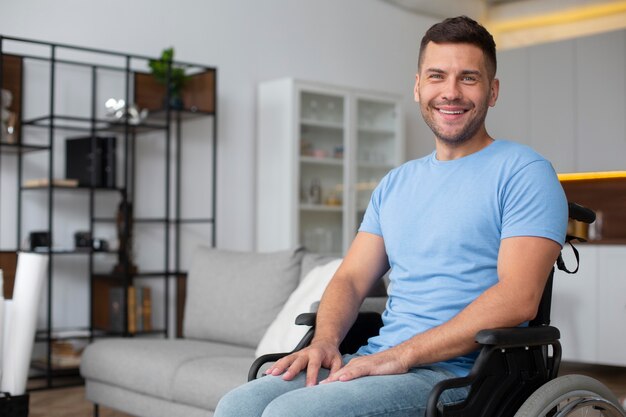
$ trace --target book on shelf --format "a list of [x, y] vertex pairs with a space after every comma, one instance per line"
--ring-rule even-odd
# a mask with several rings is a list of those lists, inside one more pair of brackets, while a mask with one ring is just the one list
[[[49, 186], [50, 182], [49, 178], [36, 178], [34, 179], [29, 179], [24, 181], [24, 187], [28, 188], [45, 187]], [[52, 186], [69, 187], [78, 187], [78, 180], [74, 179], [64, 178], [55, 178], [51, 181]]]
[[124, 287], [110, 287], [109, 290], [109, 327], [112, 332], [124, 332], [124, 313], [123, 309], [124, 303]]
[[127, 312], [128, 312], [127, 316], [128, 320], [127, 327], [129, 333], [136, 333], [137, 329], [136, 322], [137, 324], [136, 303], [136, 288], [133, 286], [129, 286], [127, 289]]
[[128, 316], [128, 333], [134, 333], [152, 330], [152, 300], [150, 287], [144, 286], [131, 286], [127, 288], [128, 294], [127, 298]]
[[152, 310], [151, 287], [142, 287], [143, 296], [142, 297], [142, 311], [143, 331], [152, 331]]

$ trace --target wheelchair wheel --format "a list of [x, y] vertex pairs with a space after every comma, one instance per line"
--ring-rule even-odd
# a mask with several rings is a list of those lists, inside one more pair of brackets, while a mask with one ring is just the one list
[[531, 395], [513, 417], [583, 417], [587, 416], [592, 417], [606, 416], [611, 417], [626, 417], [625, 413], [616, 397], [607, 387], [595, 379], [581, 375], [566, 375], [547, 382]]

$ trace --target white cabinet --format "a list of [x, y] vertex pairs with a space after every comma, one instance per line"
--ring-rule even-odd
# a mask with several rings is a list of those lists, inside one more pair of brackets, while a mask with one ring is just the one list
[[[626, 366], [626, 270], [623, 266], [626, 255], [626, 245], [579, 245], [581, 263], [579, 272], [573, 276], [558, 272], [555, 277], [553, 299], [552, 324], [561, 330], [561, 343], [563, 347], [563, 360], [619, 366]], [[570, 259], [566, 264], [574, 266], [574, 261]]]
[[562, 41], [503, 51], [498, 54], [498, 77], [500, 81], [500, 92], [496, 106], [488, 112], [487, 125], [489, 133], [498, 138], [510, 139], [530, 145], [552, 162], [557, 172], [623, 170], [626, 151], [626, 61], [626, 30], [618, 30], [571, 40]]
[[354, 237], [374, 186], [389, 170], [403, 162], [405, 151], [401, 97], [290, 79], [263, 82], [258, 90], [257, 231], [257, 249], [261, 251], [280, 250], [300, 244], [315, 252], [338, 255], [343, 254]]
[[577, 39], [576, 60], [573, 67], [576, 71], [577, 81], [576, 89], [577, 109], [576, 113], [578, 141], [576, 171], [615, 170], [624, 169], [624, 155], [626, 155], [626, 99], [624, 94], [626, 87], [626, 31], [622, 30]]
[[548, 43], [535, 46], [529, 49], [529, 104], [529, 144], [537, 151], [550, 160], [557, 172], [576, 172], [576, 91], [575, 71], [563, 71], [563, 68], [569, 66], [574, 67], [575, 45], [573, 40], [555, 43]]

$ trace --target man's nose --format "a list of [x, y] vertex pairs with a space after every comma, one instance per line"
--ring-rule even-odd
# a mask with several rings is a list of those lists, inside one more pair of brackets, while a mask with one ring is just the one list
[[461, 90], [457, 81], [457, 80], [451, 78], [446, 81], [442, 94], [442, 98], [450, 101], [459, 100], [462, 96]]

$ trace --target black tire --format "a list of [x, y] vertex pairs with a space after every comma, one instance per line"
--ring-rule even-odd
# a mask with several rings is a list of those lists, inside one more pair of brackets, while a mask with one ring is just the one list
[[[565, 405], [579, 399], [600, 400], [594, 403], [595, 407], [587, 406], [589, 409], [593, 409], [594, 415], [601, 416], [622, 417], [626, 415], [615, 395], [604, 385], [595, 379], [581, 375], [566, 375], [547, 382], [529, 397], [518, 411], [514, 417], [543, 417], [556, 415], [556, 411], [562, 410]], [[565, 415], [587, 415], [573, 413]]]

